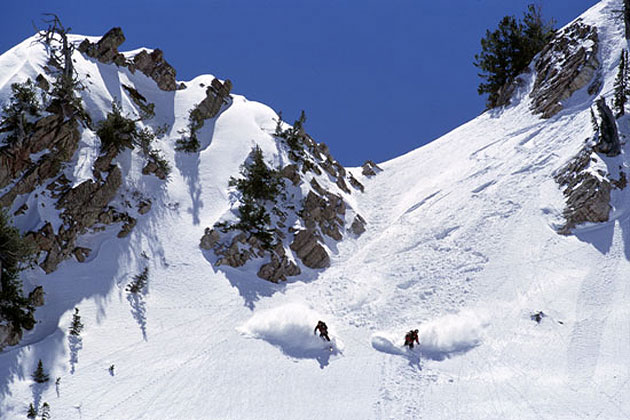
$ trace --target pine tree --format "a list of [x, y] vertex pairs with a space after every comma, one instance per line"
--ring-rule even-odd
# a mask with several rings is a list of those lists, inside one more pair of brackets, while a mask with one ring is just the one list
[[284, 132], [282, 128], [282, 124], [283, 120], [282, 119], [282, 111], [279, 111], [277, 115], [278, 115], [278, 119], [276, 121], [276, 125], [274, 133], [274, 136], [279, 138], [284, 136]]
[[487, 29], [485, 37], [481, 39], [482, 52], [475, 55], [473, 64], [481, 70], [480, 77], [486, 81], [477, 86], [479, 95], [488, 94], [487, 107], [492, 108], [497, 106], [500, 89], [519, 75], [522, 71], [526, 69], [532, 59], [552, 38], [555, 32], [553, 20], [544, 23], [539, 7], [530, 4], [521, 22], [513, 16], [505, 16], [500, 22], [497, 29], [492, 32]]
[[613, 105], [617, 119], [625, 114], [625, 105], [627, 102], [628, 96], [628, 62], [627, 51], [625, 48], [621, 53], [617, 76], [615, 80]]
[[34, 125], [31, 118], [40, 116], [41, 110], [41, 105], [36, 93], [35, 86], [29, 78], [25, 83], [13, 83], [11, 86], [12, 95], [8, 104], [2, 108], [2, 116], [0, 119], [0, 132], [10, 132], [5, 140], [6, 144], [11, 145], [22, 142], [33, 130]]
[[75, 313], [73, 314], [73, 318], [70, 329], [70, 334], [72, 335], [79, 336], [84, 327], [83, 323], [81, 322], [81, 318], [79, 314], [79, 309], [75, 307]]
[[29, 408], [27, 414], [27, 418], [31, 419], [35, 419], [36, 418], [38, 414], [37, 409], [33, 404], [34, 403], [30, 403]]
[[49, 379], [49, 375], [44, 371], [43, 364], [41, 359], [39, 359], [38, 364], [36, 369], [31, 376], [32, 376], [33, 380], [38, 383], [44, 383], [48, 381]]
[[42, 406], [41, 417], [42, 420], [49, 420], [50, 418], [50, 407], [48, 403], [46, 402], [44, 402]]

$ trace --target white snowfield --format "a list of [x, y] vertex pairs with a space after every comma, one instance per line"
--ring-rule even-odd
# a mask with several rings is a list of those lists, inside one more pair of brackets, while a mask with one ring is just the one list
[[[565, 202], [551, 175], [579, 150], [591, 133], [589, 105], [593, 99], [583, 90], [573, 95], [559, 114], [546, 121], [530, 114], [528, 94], [534, 77], [507, 110], [487, 112], [427, 146], [380, 165], [384, 171], [369, 179], [350, 169], [366, 188], [363, 194], [352, 191], [352, 204], [369, 224], [361, 238], [347, 237], [335, 247], [330, 269], [304, 272], [298, 279], [277, 285], [258, 279], [253, 264], [241, 269], [213, 267], [198, 246], [201, 235], [230, 207], [229, 183], [255, 143], [261, 146], [270, 164], [285, 161], [286, 155], [272, 137], [276, 114], [266, 106], [235, 95], [233, 104], [200, 131], [201, 153], [188, 155], [172, 151], [178, 131], [186, 126], [188, 110], [202, 99], [212, 75], [185, 82], [186, 90], [165, 93], [141, 73], [98, 63], [75, 53], [76, 66], [90, 88], [82, 93], [87, 109], [95, 121], [104, 118], [116, 97], [129, 115], [136, 111], [120, 83], [132, 85], [157, 106], [152, 128], [167, 122], [172, 130], [158, 142], [174, 169], [167, 183], [141, 174], [142, 161], [137, 151], [126, 151], [116, 159], [125, 175], [123, 194], [139, 191], [154, 204], [126, 239], [116, 239], [117, 226], [82, 238], [80, 245], [94, 249], [87, 262], [66, 261], [50, 276], [37, 269], [24, 274], [26, 291], [43, 284], [47, 303], [35, 313], [39, 322], [19, 346], [0, 353], [0, 419], [24, 419], [30, 402], [49, 402], [52, 419], [210, 419], [215, 420], [424, 419], [613, 420], [630, 418], [630, 248], [629, 189], [614, 192], [611, 222], [577, 229], [572, 237], [555, 234]], [[584, 22], [598, 26], [605, 98], [610, 99], [621, 49], [626, 47], [621, 19], [614, 13], [622, 7], [622, 0], [604, 0], [583, 15]], [[46, 60], [43, 50], [30, 39], [0, 56], [0, 98], [9, 98], [10, 84], [37, 76]], [[87, 178], [100, 140], [87, 128], [74, 163], [66, 168], [68, 178], [78, 183]], [[28, 197], [30, 211], [15, 220], [22, 229], [35, 229], [56, 216], [42, 195]], [[132, 300], [124, 286], [147, 265], [149, 269], [148, 294]], [[69, 339], [68, 329], [76, 306], [85, 325], [80, 341]], [[411, 352], [401, 347], [406, 330], [419, 328], [421, 345]], [[333, 341], [332, 349], [312, 332], [319, 318], [328, 324]], [[52, 380], [40, 386], [30, 376], [40, 358]], [[604, 161], [628, 169], [628, 144], [620, 157]], [[623, 133], [630, 134], [630, 118], [617, 121]], [[545, 315], [538, 324], [529, 317], [541, 310]]]

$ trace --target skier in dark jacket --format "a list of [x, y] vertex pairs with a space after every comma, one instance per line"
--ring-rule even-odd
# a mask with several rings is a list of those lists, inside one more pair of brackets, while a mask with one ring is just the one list
[[419, 329], [414, 329], [416, 330], [410, 330], [405, 336], [405, 341], [404, 346], [409, 346], [410, 349], [413, 349], [414, 345], [414, 342], [418, 344], [419, 346], [419, 339], [418, 335]]
[[328, 335], [328, 330], [327, 326], [322, 320], [318, 321], [317, 325], [314, 330], [314, 334], [316, 334], [319, 329], [320, 334], [321, 335], [319, 336], [328, 341], [331, 341]]

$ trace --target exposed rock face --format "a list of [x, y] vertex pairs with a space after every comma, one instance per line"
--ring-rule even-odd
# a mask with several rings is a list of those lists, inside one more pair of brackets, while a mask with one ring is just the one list
[[[346, 232], [351, 231], [358, 235], [365, 231], [365, 221], [357, 214], [350, 229], [346, 227], [346, 211], [349, 206], [343, 197], [353, 192], [348, 185], [363, 192], [363, 185], [337, 161], [331, 156], [327, 146], [316, 142], [303, 131], [297, 133], [298, 139], [292, 138], [295, 143], [284, 143], [289, 147], [288, 156], [292, 162], [279, 169], [279, 175], [283, 180], [283, 191], [274, 203], [270, 218], [269, 231], [273, 237], [271, 246], [265, 247], [252, 233], [236, 230], [229, 217], [231, 229], [227, 229], [225, 224], [216, 224], [213, 229], [207, 228], [200, 242], [200, 247], [205, 250], [212, 250], [218, 258], [215, 264], [239, 267], [254, 259], [269, 258], [258, 270], [258, 277], [274, 282], [284, 281], [288, 277], [302, 274], [298, 260], [307, 268], [318, 269], [329, 267], [330, 261], [326, 241], [341, 241]], [[372, 162], [370, 168], [380, 169]], [[230, 215], [237, 213], [233, 210]]]
[[45, 294], [42, 286], [39, 286], [29, 293], [28, 299], [31, 304], [36, 307], [40, 307], [44, 305], [44, 296]]
[[565, 166], [559, 170], [555, 177], [556, 182], [563, 188], [563, 193], [566, 198], [566, 205], [563, 215], [566, 221], [564, 225], [559, 228], [558, 233], [565, 235], [571, 234], [572, 229], [585, 222], [598, 223], [609, 221], [611, 191], [616, 188], [622, 189], [626, 187], [627, 181], [626, 174], [622, 171], [618, 180], [610, 179], [608, 174], [600, 173], [600, 178], [588, 170], [592, 160], [593, 151], [586, 146], [581, 152]]
[[160, 89], [167, 91], [173, 91], [179, 88], [183, 89], [185, 86], [177, 86], [176, 79], [176, 71], [169, 63], [164, 60], [163, 53], [160, 49], [156, 49], [149, 53], [144, 50], [134, 56], [132, 62], [128, 62], [122, 53], [118, 53], [118, 47], [126, 40], [121, 28], [116, 27], [108, 31], [95, 45], [86, 39], [79, 45], [78, 50], [86, 55], [106, 64], [114, 63], [119, 66], [128, 67], [132, 74], [137, 69], [155, 81]]
[[229, 79], [222, 83], [220, 80], [216, 78], [212, 80], [211, 85], [206, 88], [206, 97], [198, 104], [196, 108], [204, 120], [217, 116], [223, 104], [228, 104], [229, 95], [232, 88], [232, 83]]
[[357, 214], [354, 219], [352, 224], [350, 228], [351, 232], [355, 234], [356, 235], [360, 235], [365, 232], [366, 221], [361, 216]]
[[270, 254], [271, 258], [270, 262], [261, 266], [257, 274], [261, 278], [276, 283], [282, 281], [286, 281], [287, 277], [299, 275], [301, 272], [300, 268], [292, 261], [287, 257], [283, 246], [280, 243]]
[[[80, 137], [78, 130], [78, 123], [74, 120], [65, 120], [61, 115], [49, 115], [38, 120], [35, 124], [34, 133], [21, 144], [9, 147], [0, 156], [0, 188], [7, 186], [16, 178], [20, 177], [15, 186], [0, 198], [0, 207], [10, 205], [17, 195], [31, 192], [41, 179], [47, 179], [57, 175], [61, 161], [69, 160], [76, 151]], [[49, 151], [35, 162], [31, 161], [31, 155], [47, 150]]]
[[107, 64], [114, 62], [118, 65], [124, 65], [126, 61], [124, 56], [118, 52], [118, 47], [126, 40], [121, 28], [116, 27], [111, 29], [95, 44], [86, 39], [79, 45], [78, 49], [80, 52], [101, 62]]
[[325, 249], [319, 244], [318, 239], [314, 231], [310, 229], [306, 229], [298, 232], [295, 236], [293, 241], [289, 247], [295, 252], [305, 266], [315, 269], [324, 268], [328, 267], [330, 264], [330, 259]]
[[16, 328], [10, 323], [8, 324], [0, 324], [0, 352], [5, 347], [9, 346], [13, 346], [18, 344], [22, 337], [22, 328]]
[[616, 156], [621, 153], [621, 148], [616, 121], [611, 110], [607, 105], [604, 98], [602, 97], [596, 101], [596, 107], [601, 120], [599, 128], [598, 140], [594, 148], [596, 152], [604, 154], [610, 157]]
[[149, 53], [144, 50], [137, 54], [133, 59], [133, 66], [129, 69], [133, 71], [136, 69], [156, 81], [159, 88], [165, 91], [173, 91], [177, 89], [176, 78], [176, 71], [169, 63], [164, 60], [163, 53], [160, 49], [156, 49]]
[[562, 102], [570, 97], [573, 93], [587, 85], [592, 80], [600, 66], [597, 58], [598, 46], [597, 28], [585, 24], [580, 20], [578, 20], [555, 37], [542, 51], [534, 66], [537, 74], [531, 94], [532, 102], [532, 111], [536, 114], [541, 114], [541, 118], [550, 118], [563, 109]]
[[374, 162], [370, 160], [367, 160], [362, 166], [362, 175], [370, 177], [376, 175], [377, 173], [382, 171], [382, 169]]

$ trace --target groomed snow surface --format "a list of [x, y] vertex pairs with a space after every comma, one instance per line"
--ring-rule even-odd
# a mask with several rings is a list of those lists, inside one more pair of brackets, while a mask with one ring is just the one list
[[[178, 92], [162, 92], [145, 76], [76, 56], [78, 72], [91, 75], [86, 106], [96, 121], [105, 116], [114, 97], [120, 99], [126, 112], [135, 110], [119, 83], [132, 84], [156, 107], [155, 127], [166, 122], [173, 128], [159, 143], [174, 169], [167, 184], [140, 174], [142, 159], [129, 150], [117, 159], [125, 174], [124, 195], [139, 191], [154, 204], [127, 238], [116, 239], [117, 227], [83, 237], [80, 244], [94, 250], [86, 263], [65, 262], [49, 276], [36, 269], [25, 274], [26, 290], [42, 283], [46, 291], [46, 305], [37, 310], [38, 327], [26, 334], [21, 345], [0, 353], [0, 418], [24, 419], [29, 403], [50, 403], [52, 419], [467, 419], [602, 419], [630, 419], [630, 232], [627, 191], [613, 193], [614, 220], [562, 237], [554, 232], [565, 204], [551, 175], [578, 151], [591, 132], [588, 94], [579, 91], [558, 115], [544, 121], [530, 114], [526, 88], [515, 105], [503, 111], [484, 114], [429, 145], [381, 165], [384, 170], [370, 180], [351, 170], [366, 187], [365, 194], [352, 193], [351, 204], [368, 221], [368, 232], [335, 245], [330, 269], [304, 272], [300, 279], [277, 285], [258, 279], [253, 264], [240, 269], [213, 266], [198, 246], [200, 237], [230, 206], [227, 184], [255, 143], [260, 145], [269, 161], [277, 164], [285, 158], [272, 137], [275, 114], [270, 108], [236, 95], [231, 106], [199, 132], [203, 150], [191, 155], [174, 152], [172, 146], [193, 105], [201, 100], [212, 76], [199, 76]], [[610, 99], [620, 51], [625, 47], [620, 20], [611, 18], [622, 1], [605, 0], [583, 15], [586, 22], [598, 25], [604, 82], [602, 93]], [[45, 61], [40, 50], [27, 41], [0, 57], [0, 95], [7, 98], [10, 83], [35, 76]], [[81, 180], [91, 176], [86, 169], [98, 141], [86, 129], [76, 165], [68, 169], [68, 179]], [[32, 196], [28, 205], [40, 211], [15, 218], [22, 228], [35, 229], [51, 211], [43, 196]], [[148, 292], [130, 297], [124, 287], [145, 267], [149, 267]], [[79, 340], [69, 338], [68, 329], [76, 306], [86, 327]], [[29, 376], [41, 358], [52, 380], [40, 386]], [[404, 333], [418, 327], [421, 346], [410, 351], [402, 348]], [[312, 332], [319, 319], [329, 324], [332, 348]], [[615, 164], [628, 169], [628, 144]], [[629, 118], [618, 120], [623, 133], [630, 133]], [[545, 315], [538, 324], [530, 317], [541, 310]]]

